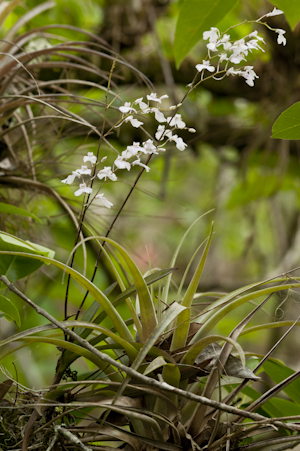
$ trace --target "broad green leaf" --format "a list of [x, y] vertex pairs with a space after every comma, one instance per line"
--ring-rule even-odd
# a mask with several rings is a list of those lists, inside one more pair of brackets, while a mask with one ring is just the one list
[[[10, 282], [14, 282], [30, 274], [38, 269], [44, 263], [40, 261], [30, 260], [20, 255], [2, 255], [0, 262], [0, 273], [8, 278]], [[5, 232], [0, 232], [0, 251], [20, 252], [24, 252], [46, 256], [52, 258], [56, 254], [52, 250], [28, 241], [24, 241]]]
[[263, 409], [271, 415], [270, 407], [272, 406], [272, 408], [277, 410], [277, 412], [276, 417], [280, 417], [291, 416], [297, 415], [300, 416], [300, 406], [289, 400], [275, 397], [268, 401], [263, 405]]
[[[260, 407], [258, 411], [263, 414], [267, 414], [267, 416], [274, 417], [280, 417], [280, 411], [272, 404], [270, 400], [266, 402], [261, 406]], [[260, 393], [251, 387], [247, 386], [242, 389], [242, 393], [244, 394], [254, 401], [255, 401], [261, 397], [261, 393]], [[247, 406], [248, 408], [248, 404], [247, 402]]]
[[162, 375], [165, 382], [175, 387], [179, 387], [180, 382], [181, 374], [177, 366], [173, 364], [169, 363], [165, 366], [164, 366]]
[[290, 26], [293, 31], [297, 24], [300, 20], [300, 4], [299, 0], [270, 0], [271, 5], [272, 4], [283, 11]]
[[[282, 417], [287, 416], [300, 415], [300, 406], [289, 400], [276, 397], [273, 397], [261, 406], [260, 409], [263, 409], [266, 413], [272, 417]], [[254, 401], [261, 397], [261, 393], [248, 386], [243, 388], [241, 392], [248, 396]]]
[[238, 3], [237, 0], [185, 0], [181, 8], [178, 19], [175, 33], [174, 50], [174, 55], [177, 67], [179, 67], [182, 61], [194, 45], [203, 38], [203, 31], [209, 31], [212, 26], [216, 26], [219, 21]]
[[281, 139], [296, 140], [300, 139], [300, 102], [297, 102], [290, 107], [281, 114], [275, 122], [272, 129], [272, 138], [277, 139]]
[[261, 393], [249, 386], [246, 386], [240, 391], [244, 394], [250, 398], [251, 400], [256, 401], [261, 395]]
[[186, 307], [186, 309], [181, 312], [176, 321], [175, 325], [175, 329], [173, 334], [172, 341], [170, 347], [170, 351], [174, 351], [178, 349], [183, 348], [186, 344], [186, 342], [191, 321], [191, 309], [190, 307]]
[[31, 213], [24, 209], [8, 204], [4, 203], [0, 203], [0, 213], [9, 214], [14, 214], [22, 216], [30, 217], [41, 223], [40, 219], [35, 215]]
[[6, 317], [9, 321], [14, 320], [20, 328], [21, 325], [21, 321], [19, 313], [17, 309], [13, 303], [7, 298], [1, 295], [0, 296], [0, 312], [3, 312], [5, 317]]
[[[273, 381], [277, 384], [279, 383], [296, 372], [282, 363], [268, 360], [262, 365], [261, 369], [266, 372]], [[298, 379], [293, 382], [284, 388], [283, 391], [295, 402], [300, 406], [300, 379]]]

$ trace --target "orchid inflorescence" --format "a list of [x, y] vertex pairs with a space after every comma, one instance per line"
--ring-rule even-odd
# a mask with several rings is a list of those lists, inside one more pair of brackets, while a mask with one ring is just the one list
[[[188, 128], [177, 111], [181, 104], [169, 107], [168, 110], [175, 112], [167, 118], [160, 106], [163, 100], [169, 98], [166, 94], [158, 97], [156, 93], [147, 94], [147, 102], [144, 102], [142, 97], [118, 107], [123, 116], [112, 128], [117, 128], [128, 122], [135, 128], [140, 128], [144, 123], [135, 117], [136, 115], [140, 117], [152, 113], [159, 124], [155, 133], [155, 142], [150, 138], [142, 143], [134, 142], [118, 155], [111, 166], [105, 166], [97, 172], [97, 165], [105, 161], [107, 156], [98, 161], [92, 151], [82, 158], [84, 163], [90, 163], [91, 167], [83, 165], [61, 182], [71, 185], [77, 177], [81, 180], [79, 188], [73, 195], [93, 194], [93, 181], [96, 177], [105, 183], [108, 179], [112, 181], [117, 181], [116, 171], [124, 169], [130, 171], [133, 166], [140, 166], [149, 173], [150, 167], [140, 159], [144, 156], [149, 156], [165, 151], [166, 144], [173, 141], [178, 150], [182, 151], [188, 146], [181, 137], [172, 133], [176, 129], [185, 129], [192, 133], [197, 131], [192, 128]], [[197, 72], [201, 73], [201, 80], [196, 84], [189, 85], [191, 90], [204, 80], [204, 71], [206, 70], [212, 74], [207, 78], [211, 77], [218, 80], [230, 75], [237, 75], [242, 76], [250, 87], [254, 86], [254, 80], [258, 77], [252, 66], [237, 67], [228, 65], [233, 64], [241, 64], [252, 50], [263, 50], [261, 46], [264, 40], [256, 30], [241, 39], [232, 42], [228, 33], [221, 33], [218, 28], [214, 27], [203, 33], [203, 39], [210, 42], [206, 44], [209, 58], [196, 65]], [[272, 12], [267, 13], [254, 22], [264, 25], [278, 34], [277, 40], [278, 44], [286, 45], [285, 31], [281, 29], [273, 29], [261, 19], [284, 13], [275, 7]], [[92, 200], [98, 199], [104, 207], [109, 208], [114, 205], [101, 193], [99, 188]], [[212, 64], [212, 59], [219, 58], [216, 65]], [[212, 52], [220, 52], [212, 57]], [[155, 106], [150, 106], [150, 102], [154, 102]]]
[[[205, 70], [215, 74], [211, 77], [217, 80], [223, 79], [225, 76], [234, 75], [242, 76], [250, 87], [253, 87], [255, 78], [259, 78], [253, 69], [253, 66], [247, 66], [236, 68], [232, 66], [229, 67], [230, 64], [239, 64], [245, 60], [251, 50], [263, 50], [260, 44], [265, 43], [263, 38], [259, 36], [257, 30], [237, 41], [232, 42], [228, 33], [221, 33], [218, 28], [212, 27], [210, 30], [203, 33], [203, 39], [210, 41], [206, 45], [208, 52], [208, 59], [203, 61], [195, 66], [198, 72], [201, 73], [201, 82], [203, 79]], [[272, 28], [264, 22], [260, 22], [264, 18], [284, 14], [281, 10], [274, 8], [272, 11], [259, 18], [254, 22], [267, 26], [270, 30], [275, 31], [278, 35], [277, 40], [278, 44], [286, 45], [285, 30]], [[218, 57], [218, 63], [215, 65], [211, 63], [211, 60]], [[216, 56], [212, 56], [210, 52], [219, 52]], [[217, 74], [222, 74], [222, 77], [216, 77]], [[221, 67], [223, 63], [224, 68]]]
[[[95, 177], [106, 182], [107, 180], [116, 181], [117, 177], [116, 172], [122, 169], [130, 170], [133, 166], [139, 166], [144, 168], [148, 173], [151, 168], [141, 161], [142, 157], [166, 151], [165, 147], [168, 142], [174, 141], [178, 150], [183, 151], [187, 146], [183, 139], [172, 132], [176, 129], [185, 129], [192, 133], [197, 131], [192, 128], [188, 128], [182, 119], [181, 114], [174, 114], [166, 118], [159, 106], [153, 107], [149, 105], [150, 101], [160, 104], [163, 100], [169, 97], [166, 94], [158, 98], [156, 93], [152, 93], [147, 96], [148, 103], [144, 102], [142, 98], [138, 98], [133, 103], [127, 102], [119, 107], [122, 117], [115, 127], [116, 128], [128, 122], [135, 128], [141, 127], [143, 123], [134, 117], [133, 114], [145, 115], [150, 113], [154, 113], [154, 117], [159, 124], [155, 136], [156, 141], [149, 139], [140, 144], [140, 142], [134, 142], [125, 149], [114, 161], [112, 166], [106, 166], [97, 172], [97, 170], [92, 171], [98, 164], [96, 156], [91, 152], [82, 158], [84, 163], [89, 162], [92, 168], [83, 165], [61, 182], [67, 184], [72, 184], [77, 177], [82, 182], [74, 195], [79, 196], [82, 194], [92, 194], [93, 190], [91, 186], [91, 182]], [[107, 209], [114, 205], [101, 194], [97, 193], [94, 198], [99, 200]], [[181, 105], [169, 106], [169, 110], [175, 110]], [[108, 157], [104, 157], [98, 162], [100, 163], [105, 161]], [[88, 177], [87, 183], [84, 177]]]

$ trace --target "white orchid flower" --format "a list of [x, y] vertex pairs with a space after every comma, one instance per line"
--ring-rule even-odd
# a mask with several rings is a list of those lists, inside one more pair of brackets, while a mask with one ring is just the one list
[[89, 194], [93, 193], [92, 192], [92, 188], [88, 187], [87, 187], [86, 183], [83, 183], [79, 185], [79, 189], [73, 194], [77, 197], [84, 193]]
[[105, 207], [110, 209], [113, 205], [114, 204], [109, 201], [109, 200], [105, 198], [103, 193], [101, 193], [97, 195], [96, 194], [95, 198], [100, 200]]

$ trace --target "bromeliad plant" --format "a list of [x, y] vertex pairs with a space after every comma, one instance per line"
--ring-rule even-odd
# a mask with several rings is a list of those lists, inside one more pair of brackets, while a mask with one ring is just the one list
[[[133, 284], [126, 288], [107, 252], [103, 250], [115, 274], [121, 293], [115, 297], [113, 285], [103, 292], [77, 271], [49, 257], [38, 255], [14, 252], [14, 257], [26, 257], [52, 264], [64, 270], [96, 299], [79, 320], [59, 321], [33, 302], [9, 282], [10, 274], [1, 277], [1, 281], [12, 291], [48, 320], [49, 324], [18, 333], [1, 342], [1, 346], [7, 346], [14, 342], [52, 344], [61, 350], [54, 380], [49, 390], [37, 394], [26, 392], [17, 397], [17, 408], [12, 415], [13, 391], [10, 378], [1, 387], [3, 394], [10, 389], [10, 394], [1, 411], [3, 422], [2, 434], [8, 449], [13, 449], [14, 437], [20, 437], [16, 431], [18, 414], [31, 415], [26, 424], [23, 445], [23, 450], [34, 444], [45, 450], [52, 444], [59, 448], [61, 441], [72, 449], [110, 449], [106, 442], [112, 442], [114, 448], [139, 450], [144, 449], [174, 450], [189, 449], [255, 449], [278, 443], [284, 443], [289, 447], [299, 442], [297, 418], [300, 412], [299, 397], [297, 393], [299, 372], [289, 372], [288, 368], [275, 360], [267, 361], [278, 344], [264, 357], [258, 360], [253, 372], [245, 364], [245, 355], [237, 340], [240, 335], [254, 331], [246, 325], [276, 292], [297, 288], [300, 278], [292, 278], [287, 275], [244, 287], [203, 305], [201, 313], [194, 317], [192, 312], [201, 297], [214, 298], [216, 293], [197, 293], [197, 288], [212, 237], [212, 232], [206, 241], [204, 250], [186, 290], [182, 292], [185, 275], [176, 294], [170, 288], [173, 269], [179, 251], [190, 228], [181, 241], [173, 257], [170, 269], [154, 271], [146, 277], [142, 275], [126, 251], [114, 241], [106, 239], [121, 255]], [[258, 298], [260, 302], [235, 328], [228, 337], [212, 334], [212, 328], [235, 308]], [[262, 395], [250, 385], [259, 378], [255, 373], [262, 367], [277, 383]], [[71, 371], [70, 366], [77, 358], [83, 358], [94, 364], [94, 369], [78, 376]], [[261, 329], [286, 325], [291, 330], [300, 321], [260, 325]], [[117, 311], [125, 306], [129, 319], [125, 321]], [[283, 389], [290, 399], [277, 398], [276, 394]], [[105, 327], [108, 318], [113, 327]], [[66, 383], [66, 377], [74, 380]], [[20, 432], [25, 425], [21, 421]], [[231, 354], [233, 348], [237, 356]], [[12, 352], [8, 347], [6, 353]]]
[[[198, 287], [213, 235], [213, 229], [194, 254], [178, 287], [174, 290], [171, 282], [179, 252], [193, 225], [183, 236], [167, 269], [152, 270], [144, 277], [125, 248], [107, 237], [144, 170], [148, 171], [151, 156], [164, 151], [172, 140], [179, 151], [183, 151], [187, 144], [173, 131], [188, 129], [178, 112], [180, 105], [161, 107], [167, 96], [158, 97], [156, 93], [148, 93], [146, 102], [141, 98], [114, 108], [119, 97], [111, 92], [113, 68], [107, 83], [102, 129], [97, 153], [89, 152], [83, 158], [83, 165], [61, 181], [68, 186], [80, 180], [79, 188], [73, 194], [83, 197], [75, 242], [69, 265], [56, 260], [50, 250], [18, 239], [7, 233], [1, 233], [1, 282], [49, 322], [18, 333], [0, 342], [6, 356], [11, 353], [10, 343], [46, 343], [55, 346], [60, 353], [51, 387], [39, 392], [24, 390], [9, 377], [0, 385], [1, 447], [6, 451], [22, 445], [22, 451], [33, 448], [50, 451], [64, 449], [103, 450], [116, 449], [135, 450], [255, 450], [278, 445], [278, 450], [294, 447], [300, 440], [299, 427], [300, 409], [298, 372], [292, 372], [286, 366], [269, 358], [281, 340], [265, 356], [261, 356], [252, 370], [246, 366], [244, 352], [237, 340], [240, 335], [253, 332], [253, 328], [247, 328], [248, 323], [277, 292], [298, 288], [299, 278], [285, 275], [244, 287], [227, 294], [213, 293], [198, 293]], [[229, 35], [214, 28], [203, 34], [207, 41], [208, 57], [196, 66], [197, 73], [184, 98], [207, 78], [237, 75], [244, 77], [248, 86], [253, 86], [256, 75], [251, 66], [237, 67], [252, 50], [258, 50], [263, 39], [255, 32], [234, 43]], [[17, 288], [14, 282], [36, 270], [43, 263], [52, 265], [68, 275], [65, 303], [65, 320], [61, 321], [36, 304]], [[113, 204], [100, 189], [108, 181], [117, 182], [119, 171], [138, 165], [140, 171], [127, 198], [116, 216], [105, 237], [95, 234], [84, 220], [91, 205], [111, 208]], [[148, 139], [128, 145], [120, 154], [109, 140], [110, 135], [128, 121], [134, 128], [142, 128], [144, 117], [152, 113], [158, 124], [154, 137], [143, 129]], [[73, 268], [77, 249], [93, 239], [100, 248], [92, 280]], [[228, 336], [217, 335], [213, 329], [225, 316], [243, 304], [260, 300]], [[116, 281], [102, 291], [94, 282], [101, 253], [105, 258]], [[86, 293], [75, 317], [69, 316], [68, 303], [70, 282], [75, 281]], [[274, 386], [262, 394], [251, 385], [259, 379], [256, 373], [263, 368], [275, 382]], [[20, 322], [17, 310], [7, 297], [1, 296], [0, 303], [4, 317]], [[88, 372], [76, 375], [71, 365], [81, 357], [94, 367]], [[260, 328], [289, 326], [288, 333], [297, 322], [264, 324]], [[48, 109], [50, 98], [43, 99], [29, 95], [29, 102], [43, 102]], [[111, 111], [122, 115], [114, 122], [106, 116]], [[276, 9], [255, 21], [261, 23], [262, 18], [282, 13]], [[95, 300], [88, 308], [85, 303], [88, 292]], [[277, 30], [279, 43], [286, 44], [282, 30]], [[193, 264], [195, 268], [190, 283], [185, 283]], [[282, 389], [289, 399], [276, 396]], [[101, 152], [105, 143], [113, 152]], [[83, 230], [92, 235], [84, 239]], [[16, 206], [13, 213], [23, 214]], [[205, 69], [211, 74], [204, 79]], [[203, 248], [202, 256], [198, 258], [198, 251]], [[205, 297], [208, 303], [198, 302]], [[4, 104], [8, 116], [9, 108]]]

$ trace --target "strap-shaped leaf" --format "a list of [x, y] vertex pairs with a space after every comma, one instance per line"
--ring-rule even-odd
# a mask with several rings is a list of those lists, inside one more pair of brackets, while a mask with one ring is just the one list
[[124, 259], [133, 278], [136, 288], [139, 299], [140, 309], [140, 318], [142, 326], [142, 335], [144, 336], [140, 337], [141, 341], [145, 342], [151, 334], [155, 328], [157, 324], [157, 319], [154, 305], [146, 283], [141, 273], [131, 258], [125, 250], [119, 244], [112, 240], [104, 237], [103, 239], [113, 245], [120, 253]]
[[30, 217], [41, 223], [40, 219], [35, 215], [32, 213], [31, 213], [24, 209], [17, 207], [16, 206], [0, 202], [0, 213], [9, 214], [13, 214], [21, 216]]
[[117, 331], [121, 337], [130, 342], [132, 342], [133, 338], [128, 328], [122, 318], [118, 312], [111, 303], [101, 290], [92, 283], [85, 277], [77, 271], [73, 269], [54, 259], [38, 255], [24, 253], [18, 252], [10, 252], [0, 251], [0, 255], [6, 255], [21, 256], [27, 259], [33, 259], [40, 260], [43, 262], [51, 264], [61, 269], [67, 273], [84, 288], [90, 292], [90, 293], [99, 303], [105, 311], [113, 323]]
[[[87, 322], [91, 322], [95, 316], [100, 306], [98, 302], [94, 301], [92, 304], [83, 315], [81, 319], [83, 321]], [[81, 327], [77, 327], [74, 329], [75, 333], [76, 333], [84, 338], [85, 338], [90, 334], [90, 330]], [[107, 296], [111, 293], [117, 284], [117, 282], [112, 283], [107, 289], [105, 289], [103, 293]]]
[[[269, 329], [282, 327], [291, 326], [296, 322], [292, 321], [277, 321], [275, 322], [262, 324], [255, 326], [250, 327], [243, 330], [240, 334], [240, 336], [245, 335], [249, 333], [256, 332], [260, 330], [265, 330]], [[300, 326], [300, 321], [298, 321], [296, 325], [295, 323], [296, 326]]]
[[12, 283], [30, 274], [38, 269], [43, 263], [40, 261], [29, 260], [12, 252], [23, 252], [37, 254], [53, 258], [55, 253], [52, 250], [28, 241], [22, 240], [8, 233], [2, 232], [0, 234], [0, 251], [7, 251], [5, 255], [2, 255], [0, 262], [0, 271], [1, 275], [5, 275]]
[[[214, 210], [209, 210], [202, 215], [194, 221], [191, 225], [186, 231], [180, 241], [177, 247], [171, 260], [170, 267], [174, 267], [177, 259], [177, 257], [182, 246], [184, 241], [192, 229], [198, 222], [200, 220], [205, 216], [213, 211]], [[169, 292], [172, 274], [170, 274], [166, 279], [166, 281], [163, 294], [163, 301], [164, 303], [168, 303]]]
[[[234, 299], [232, 299], [232, 294], [219, 299], [216, 303], [211, 306], [212, 312], [211, 310], [212, 315], [207, 318], [206, 321], [202, 320], [204, 323], [201, 328], [191, 340], [190, 344], [193, 344], [201, 338], [205, 337], [211, 330], [225, 315], [241, 305], [251, 300], [261, 296], [265, 296], [270, 294], [274, 292], [287, 290], [290, 288], [295, 288], [299, 287], [299, 283], [290, 283], [285, 285], [271, 286], [267, 288], [264, 288], [258, 291], [247, 293], [246, 295], [240, 296], [236, 299], [234, 294]], [[260, 284], [256, 284], [253, 286], [257, 286]], [[247, 291], [250, 289], [249, 287]]]
[[[131, 367], [132, 369], [137, 370], [140, 366], [147, 355], [151, 349], [160, 337], [163, 332], [171, 322], [175, 319], [177, 315], [181, 313], [184, 309], [186, 308], [175, 302], [167, 309], [167, 310], [155, 328], [146, 342], [142, 347], [137, 357], [133, 363]], [[117, 394], [115, 399], [117, 399], [123, 392], [130, 381], [130, 377], [127, 377], [120, 388]]]
[[[108, 253], [104, 247], [101, 243], [99, 239], [100, 237], [102, 240], [102, 237], [93, 235], [93, 231], [88, 227], [86, 227], [90, 232], [93, 236], [85, 238], [85, 242], [89, 240], [96, 240], [102, 252], [106, 257], [115, 277], [116, 281], [119, 285], [122, 292], [124, 292], [126, 288], [121, 276], [120, 275], [116, 264], [114, 264]], [[140, 322], [134, 306], [130, 298], [126, 296], [126, 303], [133, 319], [133, 321], [138, 331], [140, 336], [142, 336], [142, 331]], [[79, 242], [73, 249], [68, 259], [67, 264], [68, 264], [72, 254], [76, 251], [77, 247], [81, 245]]]
[[29, 337], [23, 337], [22, 340], [31, 343], [31, 342], [38, 343], [44, 342], [45, 343], [51, 344], [70, 350], [78, 355], [83, 357], [92, 362], [113, 380], [119, 382], [123, 380], [122, 376], [116, 371], [116, 369], [111, 366], [107, 365], [104, 361], [96, 356], [91, 352], [76, 344], [64, 340], [48, 337], [34, 336]]
[[162, 356], [158, 356], [151, 362], [147, 366], [144, 371], [143, 374], [146, 375], [150, 373], [163, 366], [167, 365], [167, 363]]
[[176, 321], [176, 328], [174, 332], [172, 341], [171, 346], [171, 351], [182, 348], [186, 345], [186, 341], [190, 324], [189, 318], [187, 318], [187, 312], [191, 313], [190, 312], [190, 308], [195, 294], [197, 289], [206, 259], [211, 242], [213, 234], [213, 223], [212, 225], [210, 234], [203, 253], [190, 283], [184, 297], [182, 301], [182, 306], [187, 307], [187, 311], [185, 311], [180, 315], [178, 317]]
[[[148, 286], [158, 281], [172, 273], [178, 269], [173, 267], [174, 268], [167, 268], [162, 270], [158, 270], [147, 276], [143, 278]], [[114, 299], [114, 303], [119, 301], [133, 294], [137, 291], [135, 284], [133, 284], [124, 291]]]

